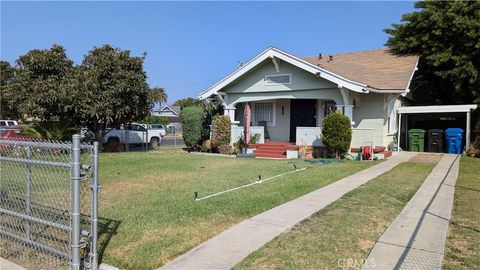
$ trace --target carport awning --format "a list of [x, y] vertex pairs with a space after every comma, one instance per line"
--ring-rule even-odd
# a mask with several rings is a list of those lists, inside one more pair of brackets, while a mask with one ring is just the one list
[[[398, 116], [398, 125], [397, 140], [397, 144], [400, 145], [401, 136], [401, 123], [402, 119], [401, 114], [412, 114], [435, 113], [466, 113], [466, 128], [465, 133], [466, 143], [465, 147], [468, 152], [470, 144], [470, 117], [471, 111], [477, 108], [477, 104], [467, 104], [465, 105], [447, 105], [425, 106], [419, 106], [401, 107], [397, 109]], [[399, 148], [397, 146], [397, 151]]]
[[474, 104], [470, 104], [466, 105], [447, 105], [425, 106], [417, 106], [405, 107], [401, 107], [397, 109], [398, 114], [408, 114], [431, 113], [447, 113], [462, 112], [466, 113], [476, 109], [478, 105]]

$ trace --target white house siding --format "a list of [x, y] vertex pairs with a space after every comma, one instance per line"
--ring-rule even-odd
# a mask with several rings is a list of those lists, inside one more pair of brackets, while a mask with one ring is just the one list
[[386, 115], [384, 107], [384, 94], [370, 93], [359, 96], [361, 97], [358, 103], [357, 101], [357, 106], [353, 110], [353, 118], [355, 123], [354, 128], [374, 128], [374, 145], [382, 145], [386, 146], [384, 136], [384, 129], [386, 120], [385, 115]]

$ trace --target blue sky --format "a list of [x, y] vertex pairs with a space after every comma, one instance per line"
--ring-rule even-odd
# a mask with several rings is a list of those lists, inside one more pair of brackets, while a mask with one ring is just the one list
[[382, 48], [388, 36], [381, 30], [399, 22], [402, 14], [414, 11], [412, 2], [189, 2], [7, 2], [1, 1], [1, 59], [14, 63], [18, 56], [37, 48], [48, 48], [55, 43], [65, 46], [69, 56], [78, 64], [92, 47], [108, 43], [129, 51], [138, 56], [147, 51], [145, 67], [151, 85], [166, 88], [170, 103], [180, 98], [193, 97], [235, 69], [239, 61], [247, 61], [269, 46], [274, 46], [299, 56], [304, 56]]

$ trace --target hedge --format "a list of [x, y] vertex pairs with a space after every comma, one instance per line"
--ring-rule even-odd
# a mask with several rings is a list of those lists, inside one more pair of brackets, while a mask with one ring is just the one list
[[195, 149], [200, 149], [202, 144], [202, 140], [203, 118], [203, 109], [199, 107], [194, 106], [192, 107], [187, 107], [182, 110], [180, 116], [182, 124], [183, 130], [183, 138], [185, 143], [187, 147]]
[[322, 130], [322, 141], [331, 155], [337, 158], [343, 157], [348, 151], [350, 146], [352, 137], [351, 120], [346, 116], [342, 114], [337, 111], [331, 113], [324, 118]]
[[231, 128], [229, 116], [217, 115], [213, 117], [212, 124], [212, 134], [211, 143], [215, 150], [223, 154], [229, 154], [232, 150], [230, 145], [231, 135]]

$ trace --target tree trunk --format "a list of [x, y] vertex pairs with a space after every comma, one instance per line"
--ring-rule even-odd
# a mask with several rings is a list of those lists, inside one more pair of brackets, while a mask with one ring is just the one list
[[91, 129], [95, 136], [95, 140], [99, 143], [99, 150], [102, 151], [103, 149], [103, 145], [104, 133], [101, 129], [99, 125], [100, 124], [95, 124], [95, 126]]

